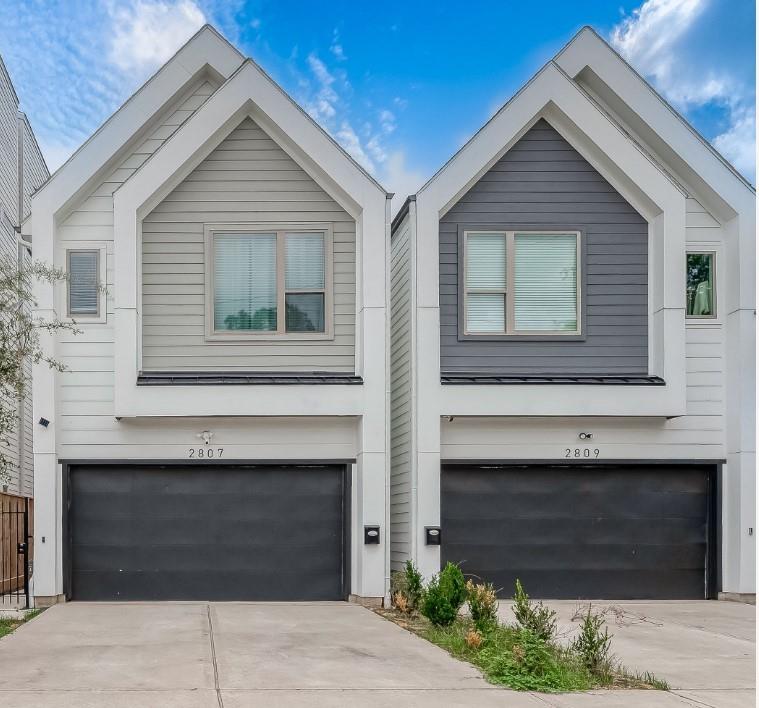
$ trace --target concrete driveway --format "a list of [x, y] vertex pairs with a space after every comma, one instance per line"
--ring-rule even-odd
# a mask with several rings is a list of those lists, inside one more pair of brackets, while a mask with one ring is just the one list
[[91, 708], [105, 706], [109, 708], [234, 708], [275, 705], [279, 708], [325, 706], [436, 706], [534, 708], [588, 706], [603, 708], [630, 706], [660, 707], [753, 705], [753, 608], [719, 603], [670, 604], [665, 622], [660, 611], [638, 614], [646, 619], [614, 631], [617, 651], [631, 665], [636, 661], [669, 679], [677, 677], [679, 693], [623, 692], [552, 696], [516, 693], [488, 685], [473, 667], [449, 657], [446, 653], [359, 606], [343, 604], [149, 603], [119, 604], [72, 603], [51, 608], [0, 642], [0, 705], [10, 708]]

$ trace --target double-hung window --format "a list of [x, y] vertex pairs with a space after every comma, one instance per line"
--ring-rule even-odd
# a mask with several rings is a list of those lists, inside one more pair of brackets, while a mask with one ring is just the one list
[[331, 238], [328, 229], [225, 230], [221, 228], [207, 232], [206, 251], [209, 265], [206, 290], [209, 304], [206, 311], [208, 323], [207, 334], [212, 338], [275, 336], [312, 337], [328, 337], [331, 323], [329, 290]]
[[464, 298], [463, 315], [465, 319], [464, 334], [470, 335], [581, 335], [580, 296], [580, 234], [575, 232], [480, 231], [464, 231], [464, 271], [463, 276]]

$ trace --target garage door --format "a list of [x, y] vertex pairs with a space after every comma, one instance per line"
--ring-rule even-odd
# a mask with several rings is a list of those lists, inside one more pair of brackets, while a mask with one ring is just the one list
[[464, 571], [494, 583], [503, 596], [511, 596], [517, 577], [531, 596], [546, 598], [671, 599], [702, 598], [714, 592], [710, 580], [715, 564], [706, 562], [714, 549], [712, 516], [714, 467], [673, 465], [607, 466], [443, 466], [441, 482], [442, 561], [460, 562]]
[[346, 565], [344, 466], [118, 466], [78, 466], [69, 468], [68, 519], [70, 594], [76, 600], [343, 600]]

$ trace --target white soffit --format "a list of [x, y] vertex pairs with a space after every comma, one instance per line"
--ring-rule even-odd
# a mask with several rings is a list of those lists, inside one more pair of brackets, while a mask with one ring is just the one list
[[649, 142], [657, 141], [659, 145], [651, 145], [688, 181], [699, 187], [701, 182], [714, 192], [737, 212], [752, 204], [755, 197], [754, 187], [679, 113], [605, 41], [591, 27], [585, 27], [556, 55], [555, 61], [575, 81], [581, 82], [587, 74], [590, 78], [590, 86], [613, 108], [615, 104], [625, 106], [631, 117], [631, 123], [636, 122], [650, 131]]
[[242, 54], [209, 25], [205, 25], [191, 39], [112, 115], [101, 126], [48, 180], [34, 195], [35, 209], [42, 209], [52, 215], [59, 213], [98, 173], [102, 171], [125, 146], [157, 115], [163, 111], [206, 72], [223, 82], [238, 69], [244, 60]]

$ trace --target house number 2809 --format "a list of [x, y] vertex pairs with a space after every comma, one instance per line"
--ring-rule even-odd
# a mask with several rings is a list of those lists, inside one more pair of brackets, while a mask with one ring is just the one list
[[600, 454], [600, 450], [597, 448], [589, 448], [586, 447], [582, 448], [566, 448], [564, 451], [564, 457], [567, 458], [599, 458]]
[[197, 448], [189, 448], [188, 453], [188, 458], [193, 459], [209, 459], [220, 458], [223, 456], [224, 448], [200, 447]]

